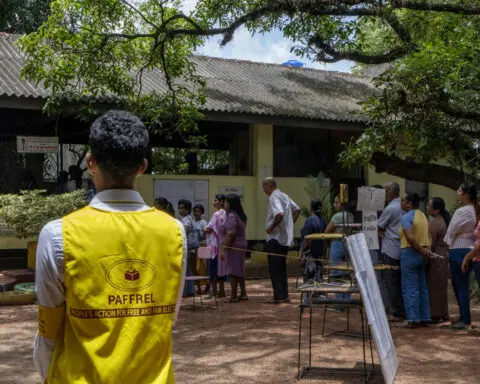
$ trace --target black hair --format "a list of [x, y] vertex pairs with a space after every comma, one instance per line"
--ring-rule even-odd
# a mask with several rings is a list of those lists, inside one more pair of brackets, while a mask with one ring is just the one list
[[140, 119], [129, 112], [117, 110], [110, 110], [95, 120], [90, 128], [89, 142], [91, 153], [97, 162], [99, 167], [104, 171], [115, 181], [121, 183], [130, 177], [134, 177], [147, 156], [149, 145], [149, 137], [148, 130]]
[[474, 183], [468, 182], [464, 182], [459, 188], [464, 194], [468, 195], [469, 199], [474, 203], [476, 203], [478, 199], [477, 194], [477, 187]]
[[444, 220], [446, 225], [448, 226], [450, 222], [451, 218], [451, 217], [450, 213], [446, 210], [445, 206], [445, 202], [442, 198], [438, 197], [433, 197], [431, 200], [432, 209], [439, 210], [440, 214]]
[[183, 205], [186, 210], [187, 210], [188, 214], [190, 214], [192, 210], [192, 204], [189, 200], [185, 199], [180, 199], [178, 202], [178, 206]]
[[323, 217], [322, 216], [322, 207], [323, 205], [321, 200], [317, 199], [313, 199], [312, 201], [311, 199], [310, 207], [311, 211], [319, 218]]
[[420, 198], [418, 194], [414, 192], [405, 192], [405, 197], [407, 201], [411, 203], [413, 208], [416, 209], [418, 209], [420, 202]]
[[202, 204], [196, 204], [193, 208], [192, 210], [199, 209], [200, 209], [201, 214], [203, 215], [205, 212], [205, 210]]
[[163, 197], [159, 197], [154, 200], [154, 206], [160, 209], [166, 209], [169, 203], [168, 199], [167, 199]]
[[480, 209], [478, 199], [478, 190], [476, 184], [475, 184], [471, 182], [464, 182], [460, 187], [460, 188], [464, 194], [468, 195], [469, 199], [473, 204], [475, 209], [477, 220], [477, 222], [480, 216]]
[[238, 195], [234, 194], [229, 194], [227, 195], [226, 196], [226, 201], [230, 206], [230, 211], [232, 211], [236, 213], [245, 224], [247, 221], [247, 217], [243, 209], [240, 198]]
[[173, 217], [175, 217], [175, 213], [173, 205], [166, 198], [162, 197], [154, 199], [154, 207], [169, 214]]
[[216, 194], [215, 197], [215, 199], [222, 202], [222, 206], [224, 204], [226, 199], [224, 194]]

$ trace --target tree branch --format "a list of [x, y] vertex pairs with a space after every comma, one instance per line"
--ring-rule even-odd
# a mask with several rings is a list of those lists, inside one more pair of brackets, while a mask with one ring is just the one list
[[152, 22], [139, 10], [134, 6], [129, 3], [128, 1], [124, 0], [118, 0], [122, 3], [129, 8], [134, 12], [138, 14], [145, 22], [151, 26], [156, 29], [158, 29], [158, 27]]
[[349, 60], [364, 64], [379, 64], [388, 63], [400, 58], [414, 51], [415, 47], [413, 45], [402, 47], [397, 47], [385, 53], [377, 55], [367, 55], [360, 52], [350, 51], [346, 51], [342, 52], [337, 50], [332, 46], [323, 40], [319, 35], [315, 35], [308, 41], [322, 51], [317, 57], [317, 60], [322, 62], [333, 63], [343, 60]]
[[374, 166], [377, 173], [385, 172], [392, 175], [416, 181], [438, 184], [456, 190], [461, 183], [468, 179], [476, 180], [475, 175], [465, 173], [453, 168], [431, 163], [428, 164], [402, 159], [394, 155], [390, 156], [383, 153], [378, 152], [373, 155], [371, 162]]
[[438, 1], [420, 1], [398, 0], [391, 0], [391, 7], [394, 9], [406, 9], [410, 10], [435, 12], [446, 13], [451, 13], [467, 15], [480, 15], [480, 6], [471, 4], [461, 4], [441, 3]]

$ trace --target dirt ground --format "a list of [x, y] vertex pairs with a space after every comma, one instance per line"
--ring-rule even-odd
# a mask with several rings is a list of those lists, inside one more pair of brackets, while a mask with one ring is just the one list
[[[191, 299], [184, 299], [178, 321], [174, 330], [174, 366], [177, 383], [294, 383], [297, 372], [298, 340], [298, 314], [299, 294], [292, 293], [292, 303], [275, 306], [263, 303], [271, 293], [269, 282], [265, 280], [248, 281], [249, 301], [237, 303], [221, 302], [219, 310], [206, 307], [192, 312]], [[443, 326], [433, 326], [426, 328], [409, 330], [391, 327], [399, 361], [399, 368], [395, 383], [479, 383], [480, 365], [477, 360], [480, 352], [479, 332], [453, 332]], [[32, 344], [36, 328], [36, 308], [32, 306], [0, 307], [0, 383], [20, 384], [41, 383], [32, 363]], [[335, 336], [322, 338], [320, 326], [323, 312], [317, 309], [313, 318], [314, 335], [313, 340], [313, 365], [352, 367], [362, 360], [361, 340]], [[341, 330], [346, 328], [346, 314], [327, 311], [327, 330]], [[472, 309], [474, 324], [478, 326], [480, 319], [480, 306], [476, 305]], [[301, 380], [302, 383], [339, 383], [348, 381], [330, 379], [322, 381], [316, 380]], [[352, 312], [352, 328], [359, 329], [359, 313]], [[451, 296], [451, 315], [456, 316], [458, 310]], [[307, 348], [302, 352], [302, 365], [307, 362]], [[308, 313], [304, 315], [304, 324], [308, 324]], [[375, 350], [375, 361], [378, 365], [378, 358]], [[307, 347], [306, 338], [303, 345]]]

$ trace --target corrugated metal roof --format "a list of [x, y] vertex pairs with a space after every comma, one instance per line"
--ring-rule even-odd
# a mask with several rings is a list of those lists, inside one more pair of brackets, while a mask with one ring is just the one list
[[[358, 102], [363, 100], [365, 96], [374, 92], [373, 86], [367, 78], [344, 73], [302, 68], [290, 68], [279, 65], [201, 56], [194, 56], [198, 74], [206, 79], [208, 95], [205, 110], [209, 111], [304, 118], [319, 120], [362, 121], [363, 119], [353, 113], [360, 109]], [[25, 80], [20, 80], [20, 74], [23, 64], [22, 57], [14, 43], [18, 36], [0, 33], [0, 96], [36, 98], [45, 99], [50, 93], [41, 86]], [[162, 92], [165, 88], [164, 78], [160, 70], [143, 74], [142, 85], [142, 92]]]

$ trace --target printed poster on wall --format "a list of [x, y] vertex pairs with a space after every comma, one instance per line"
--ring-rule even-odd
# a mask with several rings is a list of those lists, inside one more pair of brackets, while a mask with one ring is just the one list
[[197, 204], [203, 205], [205, 212], [204, 217], [207, 222], [210, 217], [209, 180], [155, 180], [154, 185], [154, 199], [161, 197], [165, 198], [172, 203], [177, 218], [179, 218], [178, 213], [178, 201], [182, 199], [186, 199], [192, 202], [192, 207]]

